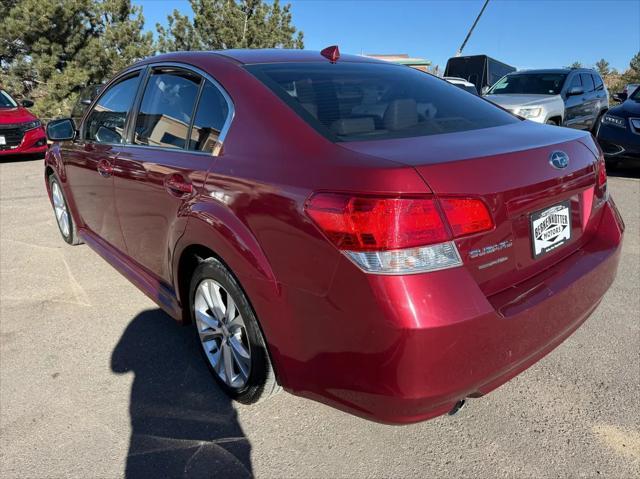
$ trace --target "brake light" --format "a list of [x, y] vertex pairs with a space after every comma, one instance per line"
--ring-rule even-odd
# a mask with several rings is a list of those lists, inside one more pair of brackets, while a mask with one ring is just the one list
[[453, 233], [454, 237], [458, 237], [485, 231], [487, 231], [493, 228], [493, 221], [485, 204], [481, 201], [477, 199], [462, 199], [446, 198], [441, 200], [445, 214]]
[[375, 251], [407, 248], [441, 242], [448, 239], [448, 234], [433, 199], [353, 197], [348, 195], [332, 194], [318, 194], [313, 196], [307, 205], [307, 213], [339, 249], [355, 251]]
[[601, 151], [599, 158], [596, 164], [596, 196], [598, 200], [595, 207], [599, 206], [603, 201], [607, 199], [608, 194], [607, 185], [607, 181], [606, 164], [603, 153]]
[[441, 214], [437, 199], [433, 197], [376, 197], [329, 193], [317, 193], [310, 198], [305, 208], [307, 213], [333, 244], [366, 271], [387, 274], [402, 274], [429, 271], [461, 265], [461, 260], [455, 245], [451, 240], [456, 237], [493, 229], [493, 222], [485, 204], [481, 200], [449, 198], [440, 200], [449, 226]]

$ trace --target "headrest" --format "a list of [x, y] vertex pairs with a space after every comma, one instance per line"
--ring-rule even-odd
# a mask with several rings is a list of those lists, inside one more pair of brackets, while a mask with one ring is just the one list
[[375, 124], [373, 118], [367, 117], [363, 118], [342, 119], [334, 121], [331, 125], [331, 131], [339, 135], [350, 135], [362, 133], [371, 132], [375, 130]]
[[384, 127], [391, 131], [404, 129], [416, 125], [418, 122], [418, 114], [416, 101], [412, 99], [399, 99], [393, 101], [388, 105], [383, 118]]

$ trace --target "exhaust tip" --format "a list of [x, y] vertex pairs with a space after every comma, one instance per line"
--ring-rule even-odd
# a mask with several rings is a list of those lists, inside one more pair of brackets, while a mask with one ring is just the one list
[[449, 412], [447, 415], [452, 416], [456, 414], [464, 407], [466, 403], [466, 399], [462, 399], [458, 401], [457, 401], [453, 407]]

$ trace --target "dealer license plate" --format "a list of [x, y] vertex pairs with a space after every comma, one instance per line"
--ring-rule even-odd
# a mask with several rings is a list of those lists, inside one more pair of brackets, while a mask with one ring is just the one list
[[567, 201], [541, 211], [536, 212], [531, 215], [531, 231], [533, 254], [534, 259], [544, 255], [560, 247], [569, 241], [571, 236], [571, 229], [570, 202]]

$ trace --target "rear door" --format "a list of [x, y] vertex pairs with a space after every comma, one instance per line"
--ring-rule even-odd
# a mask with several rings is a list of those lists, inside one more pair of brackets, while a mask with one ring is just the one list
[[130, 134], [132, 144], [119, 153], [114, 170], [116, 203], [129, 254], [133, 259], [162, 281], [170, 282], [170, 252], [186, 226], [188, 205], [204, 184], [207, 172], [212, 165], [219, 135], [229, 110], [226, 100], [218, 87], [194, 71], [170, 66], [155, 66], [149, 73]]
[[75, 205], [80, 217], [81, 227], [87, 228], [121, 252], [125, 252], [126, 248], [118, 219], [115, 202], [112, 176], [114, 164], [118, 155], [123, 149], [125, 140], [124, 133], [128, 115], [132, 107], [140, 82], [141, 73], [138, 71], [125, 75], [112, 84], [100, 97], [87, 116], [81, 128], [80, 138], [77, 142], [69, 143], [62, 152], [65, 164], [65, 168]]

